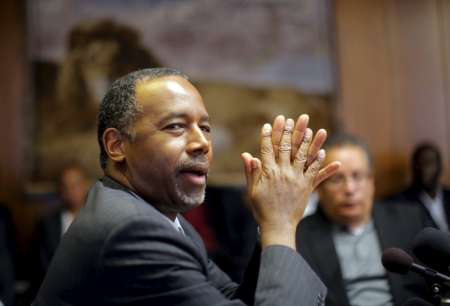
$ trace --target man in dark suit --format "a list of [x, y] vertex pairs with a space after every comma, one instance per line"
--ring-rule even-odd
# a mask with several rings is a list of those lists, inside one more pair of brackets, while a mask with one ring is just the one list
[[33, 295], [37, 292], [48, 268], [50, 263], [63, 235], [67, 230], [71, 223], [86, 201], [88, 191], [91, 183], [84, 169], [79, 164], [68, 164], [62, 170], [58, 179], [58, 187], [62, 205], [61, 209], [51, 213], [38, 222], [36, 240], [34, 243], [34, 255], [36, 261], [32, 287]]
[[63, 235], [67, 230], [73, 220], [85, 203], [90, 185], [89, 180], [83, 168], [76, 164], [69, 164], [61, 172], [58, 181], [59, 189], [62, 201], [62, 209], [50, 214], [42, 219], [39, 224], [37, 233], [38, 239], [40, 268], [45, 275], [46, 271]]
[[409, 207], [401, 205], [389, 205], [373, 202], [375, 188], [371, 158], [366, 145], [358, 138], [345, 134], [337, 134], [327, 139], [323, 147], [328, 151], [325, 161], [336, 160], [341, 162], [340, 169], [317, 187], [319, 199], [319, 210], [314, 214], [302, 220], [299, 224], [297, 232], [297, 249], [329, 289], [326, 301], [326, 306], [341, 305], [401, 305], [408, 299], [416, 296], [427, 297], [426, 288], [420, 277], [411, 273], [404, 276], [387, 273], [381, 263], [380, 259], [383, 251], [390, 247], [400, 248], [412, 255], [412, 242], [419, 231], [428, 225], [425, 218], [420, 215], [415, 207]]
[[450, 233], [449, 229], [450, 211], [450, 190], [442, 187], [438, 181], [442, 172], [442, 164], [441, 155], [438, 149], [435, 145], [429, 143], [425, 143], [420, 145], [414, 150], [411, 163], [413, 178], [412, 184], [406, 189], [385, 198], [390, 201], [405, 201], [413, 204], [417, 204], [423, 209], [423, 213], [426, 214], [435, 227], [447, 233]]
[[325, 152], [319, 149], [326, 135], [321, 129], [312, 140], [312, 131], [306, 128], [308, 120], [306, 115], [300, 117], [296, 124], [292, 119], [276, 118], [273, 128], [267, 123], [262, 130], [262, 161], [247, 153], [243, 154], [248, 193], [251, 197], [253, 213], [260, 229], [261, 247], [256, 249], [241, 286], [232, 282], [206, 255], [206, 250], [199, 236], [179, 213], [193, 208], [202, 203], [212, 155], [210, 136], [210, 120], [199, 93], [180, 72], [167, 68], [139, 70], [116, 81], [108, 91], [100, 107], [98, 119], [98, 137], [100, 148], [100, 161], [106, 175], [92, 186], [87, 201], [62, 239], [33, 305], [241, 305], [246, 304], [267, 305], [322, 304], [327, 290], [295, 249], [295, 229], [302, 216], [310, 191], [321, 181], [338, 169], [339, 163], [335, 162], [319, 171]]

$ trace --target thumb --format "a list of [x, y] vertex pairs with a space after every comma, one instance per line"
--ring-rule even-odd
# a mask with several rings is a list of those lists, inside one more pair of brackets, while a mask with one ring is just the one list
[[252, 154], [247, 153], [243, 153], [242, 156], [244, 163], [244, 169], [246, 178], [247, 186], [247, 191], [249, 195], [250, 196], [251, 196], [253, 187], [254, 187], [259, 180], [261, 175], [261, 163], [257, 158], [253, 158]]
[[244, 153], [240, 156], [242, 156], [244, 164], [244, 169], [247, 185], [247, 192], [250, 197], [251, 194], [251, 188], [253, 180], [252, 174], [253, 170], [252, 162], [253, 158], [251, 154], [247, 153]]
[[253, 158], [251, 162], [252, 170], [252, 188], [254, 188], [258, 183], [261, 177], [262, 169], [262, 165], [261, 161], [257, 158]]

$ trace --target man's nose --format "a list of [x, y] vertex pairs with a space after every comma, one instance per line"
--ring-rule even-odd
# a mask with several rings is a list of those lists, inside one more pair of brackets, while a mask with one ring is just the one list
[[357, 184], [356, 180], [351, 177], [346, 177], [345, 181], [344, 182], [344, 188], [345, 192], [349, 194], [353, 194], [356, 190], [357, 188]]
[[209, 152], [211, 143], [210, 140], [209, 135], [205, 134], [205, 133], [200, 127], [196, 126], [189, 131], [188, 142], [188, 152], [192, 154], [201, 154], [203, 155]]

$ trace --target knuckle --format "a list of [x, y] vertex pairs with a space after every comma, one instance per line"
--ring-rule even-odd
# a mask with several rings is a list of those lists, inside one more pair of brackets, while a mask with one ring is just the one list
[[272, 150], [272, 149], [271, 145], [267, 144], [263, 144], [261, 147], [261, 154], [265, 155], [267, 154], [271, 154]]
[[299, 151], [296, 155], [295, 158], [300, 162], [306, 162], [307, 158], [307, 154], [303, 151]]
[[314, 175], [316, 175], [317, 174], [319, 169], [319, 165], [317, 163], [313, 163], [309, 168], [310, 173]]
[[290, 180], [291, 179], [291, 175], [287, 172], [285, 171], [281, 171], [279, 175], [281, 180], [285, 182]]
[[292, 130], [286, 129], [284, 131], [283, 129], [282, 137], [285, 138], [291, 138], [292, 136]]
[[266, 167], [264, 170], [264, 176], [267, 178], [271, 177], [275, 177], [276, 176], [276, 172], [277, 172], [275, 168], [271, 167]]
[[282, 152], [287, 152], [291, 151], [291, 145], [288, 143], [282, 143], [279, 147], [279, 151]]

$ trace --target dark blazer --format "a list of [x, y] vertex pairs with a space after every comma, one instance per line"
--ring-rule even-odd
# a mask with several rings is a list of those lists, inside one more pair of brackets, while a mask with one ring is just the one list
[[15, 295], [14, 287], [15, 275], [14, 263], [13, 259], [14, 253], [13, 249], [15, 244], [12, 224], [9, 212], [4, 206], [0, 206], [0, 301], [6, 306], [13, 306]]
[[107, 176], [92, 185], [87, 201], [63, 237], [50, 265], [43, 283], [34, 302], [34, 306], [49, 305], [228, 305], [243, 305], [247, 304], [266, 305], [321, 305], [327, 289], [299, 254], [290, 248], [282, 246], [270, 246], [261, 252], [258, 248], [250, 263], [243, 282], [240, 286], [230, 281], [229, 277], [207, 258], [206, 251], [200, 237], [190, 225], [179, 215], [179, 220], [187, 236], [176, 230], [170, 222], [152, 206], [136, 198], [122, 186]]
[[[302, 220], [297, 229], [297, 249], [303, 257], [310, 265], [327, 287], [328, 291], [326, 302], [327, 306], [340, 305], [350, 305], [348, 299], [340, 267], [338, 256], [334, 246], [331, 230], [333, 224], [327, 220], [320, 208], [316, 213]], [[425, 227], [430, 226], [426, 219], [417, 212], [418, 208], [399, 204], [393, 205], [374, 203], [372, 215], [382, 251], [393, 246], [405, 251], [415, 258], [412, 253], [412, 242], [419, 231]], [[403, 276], [387, 272], [387, 276], [394, 300], [394, 305], [402, 305], [409, 298], [418, 296], [427, 298], [426, 288], [421, 278], [413, 273], [408, 273]]]
[[51, 260], [60, 242], [61, 238], [61, 230], [62, 226], [61, 221], [61, 215], [62, 211], [58, 210], [45, 217], [39, 222], [37, 230], [37, 242], [38, 252], [39, 266], [41, 271], [45, 274], [49, 266]]
[[[395, 193], [386, 197], [386, 201], [399, 201], [412, 203], [419, 204], [422, 210], [422, 213], [426, 215], [429, 220], [432, 224], [433, 227], [437, 228], [436, 224], [429, 213], [424, 204], [419, 197], [420, 191], [415, 188], [411, 187], [397, 193]], [[450, 190], [446, 189], [443, 189], [443, 204], [447, 222], [450, 222]], [[450, 229], [450, 223], [449, 226]]]
[[29, 278], [31, 283], [31, 287], [27, 292], [26, 298], [28, 303], [31, 303], [34, 299], [40, 287], [50, 263], [61, 239], [61, 230], [62, 226], [61, 221], [61, 216], [62, 210], [60, 209], [51, 213], [40, 220], [37, 226], [37, 233], [32, 245], [31, 258], [31, 265], [27, 270], [29, 274]]
[[210, 220], [213, 226], [218, 247], [210, 256], [219, 267], [230, 276], [233, 281], [241, 282], [246, 267], [252, 255], [257, 235], [257, 225], [251, 210], [245, 203], [246, 185], [239, 186], [208, 186], [206, 190], [206, 200], [204, 204], [209, 212]]

